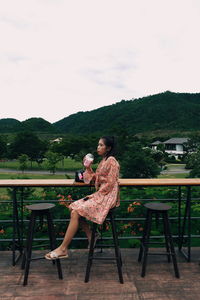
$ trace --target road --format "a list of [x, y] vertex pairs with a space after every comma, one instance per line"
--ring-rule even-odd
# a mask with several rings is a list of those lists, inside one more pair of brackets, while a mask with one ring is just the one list
[[[183, 164], [169, 164], [168, 166], [167, 164], [167, 169], [162, 171], [161, 174], [177, 174], [184, 173], [188, 173], [192, 170], [185, 169], [185, 165]], [[23, 173], [26, 174], [52, 174], [48, 171], [44, 170], [27, 170]], [[22, 173], [20, 170], [3, 168], [0, 168], [0, 173]], [[56, 171], [56, 173], [54, 174], [60, 175], [64, 175], [66, 174], [70, 176], [74, 177], [75, 172], [71, 171]]]
[[171, 164], [167, 166], [167, 169], [162, 171], [161, 174], [177, 174], [184, 173], [188, 173], [192, 170], [185, 169], [185, 165], [183, 164]]
[[[25, 170], [23, 174], [49, 174], [47, 175], [51, 174], [50, 171], [42, 170]], [[2, 168], [0, 168], [0, 173], [16, 173], [14, 174], [18, 173], [22, 174], [22, 172], [22, 171], [14, 169]], [[55, 174], [60, 175], [64, 175], [66, 174], [70, 176], [74, 176], [74, 173], [76, 172], [70, 171], [56, 171]]]

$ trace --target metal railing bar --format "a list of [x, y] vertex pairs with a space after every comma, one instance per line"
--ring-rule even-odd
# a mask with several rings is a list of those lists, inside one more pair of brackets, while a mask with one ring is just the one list
[[[141, 236], [130, 236], [122, 237], [118, 236], [119, 241], [120, 240], [135, 239], [141, 239]], [[73, 241], [87, 241], [87, 238], [85, 237], [77, 237], [73, 238]], [[49, 239], [47, 238], [34, 238], [34, 241], [49, 241]], [[161, 235], [162, 236], [151, 236], [152, 239], [161, 239], [165, 237]], [[12, 242], [12, 239], [0, 239], [0, 241], [5, 242]], [[102, 240], [109, 240], [114, 238], [111, 236], [109, 237], [103, 237]], [[191, 238], [199, 238], [200, 236], [200, 235], [191, 235]], [[173, 239], [178, 238], [178, 235], [172, 235]], [[62, 238], [56, 238], [57, 241], [62, 240], [64, 239]], [[186, 238], [189, 236], [185, 235], [182, 237]], [[25, 237], [23, 240], [24, 241], [26, 241]]]
[[[115, 218], [116, 221], [143, 221], [146, 219], [144, 218]], [[57, 222], [68, 222], [71, 220], [69, 219], [55, 219], [52, 221]], [[11, 223], [13, 222], [12, 219], [9, 219], [5, 220], [0, 220], [0, 223]], [[199, 220], [200, 218], [200, 217], [196, 217], [194, 216], [190, 218], [193, 220]], [[178, 220], [178, 217], [169, 217], [170, 220]], [[28, 223], [29, 221], [30, 220], [27, 219], [23, 220], [23, 222]], [[179, 218], [181, 219], [184, 220], [184, 217]], [[36, 222], [41, 222], [38, 220], [36, 220]], [[20, 221], [19, 221], [20, 223], [22, 222]]]

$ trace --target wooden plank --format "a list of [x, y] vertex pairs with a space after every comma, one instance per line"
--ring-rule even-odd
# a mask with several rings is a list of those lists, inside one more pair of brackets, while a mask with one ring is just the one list
[[198, 178], [192, 178], [168, 179], [162, 179], [158, 178], [148, 179], [130, 179], [124, 178], [126, 179], [120, 179], [119, 182], [120, 186], [195, 186], [200, 185], [200, 179]]
[[[45, 187], [60, 186], [70, 187], [77, 186], [88, 186], [87, 184], [83, 183], [77, 183], [72, 179], [16, 179], [6, 180], [2, 179], [1, 181], [0, 179], [0, 187], [21, 187], [25, 186], [30, 187], [38, 187], [47, 186]], [[161, 179], [157, 178], [153, 179], [146, 179], [122, 178], [124, 179], [119, 179], [119, 184], [121, 187], [126, 186], [196, 186], [200, 185], [200, 178], [168, 179]]]

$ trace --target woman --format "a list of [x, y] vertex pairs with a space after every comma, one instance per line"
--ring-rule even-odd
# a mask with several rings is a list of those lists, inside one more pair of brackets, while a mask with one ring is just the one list
[[96, 192], [93, 193], [82, 199], [76, 201], [72, 203], [69, 207], [71, 211], [71, 216], [70, 220], [65, 236], [61, 245], [53, 251], [45, 255], [45, 258], [51, 260], [59, 258], [68, 258], [68, 247], [72, 239], [76, 233], [78, 229], [79, 223], [86, 234], [89, 242], [90, 242], [91, 238], [91, 232], [90, 228], [88, 224], [82, 217], [86, 218], [86, 219], [101, 225], [104, 221], [110, 209], [116, 206], [119, 206], [119, 188], [118, 184], [119, 172], [119, 164], [114, 156], [115, 152], [115, 143], [113, 137], [103, 136], [105, 137], [100, 138], [97, 149], [97, 153], [103, 157], [97, 168], [96, 173], [94, 173], [90, 165], [85, 165], [86, 169], [83, 175], [84, 179], [84, 182], [88, 183], [93, 180], [95, 181]]

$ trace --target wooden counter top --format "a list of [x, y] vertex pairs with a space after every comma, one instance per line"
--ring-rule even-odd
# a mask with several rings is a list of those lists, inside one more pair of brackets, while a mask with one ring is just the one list
[[[0, 187], [43, 187], [64, 186], [62, 187], [84, 186], [88, 186], [87, 184], [83, 183], [78, 183], [74, 182], [74, 179], [15, 179], [7, 180], [2, 179], [1, 181], [0, 179]], [[126, 186], [196, 186], [200, 185], [200, 178], [195, 178], [173, 179], [158, 179], [160, 178], [153, 179], [146, 179], [122, 178], [124, 179], [119, 179], [119, 184], [121, 187]]]

